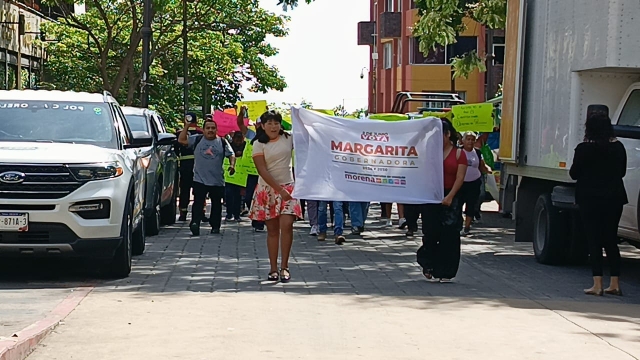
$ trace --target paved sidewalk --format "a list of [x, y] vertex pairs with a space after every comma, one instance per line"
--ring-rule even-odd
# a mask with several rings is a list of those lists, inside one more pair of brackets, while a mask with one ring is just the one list
[[49, 338], [30, 356], [29, 360], [82, 358], [93, 359], [301, 359], [412, 359], [423, 357], [450, 359], [635, 359], [640, 358], [640, 257], [638, 251], [625, 248], [625, 297], [586, 297], [580, 290], [590, 282], [588, 267], [553, 267], [537, 264], [531, 254], [531, 244], [513, 244], [513, 229], [502, 226], [511, 224], [495, 214], [485, 216], [487, 225], [478, 227], [474, 235], [465, 239], [459, 275], [454, 284], [432, 284], [425, 281], [414, 260], [419, 238], [407, 239], [399, 229], [379, 229], [380, 224], [372, 223], [363, 237], [352, 238], [343, 246], [319, 242], [308, 234], [308, 224], [297, 222], [291, 268], [293, 281], [285, 285], [264, 282], [269, 268], [264, 233], [253, 233], [248, 222], [225, 224], [221, 235], [209, 235], [205, 226], [201, 237], [191, 237], [185, 224], [178, 224], [149, 239], [148, 251], [136, 260], [134, 272], [128, 279], [100, 284]]

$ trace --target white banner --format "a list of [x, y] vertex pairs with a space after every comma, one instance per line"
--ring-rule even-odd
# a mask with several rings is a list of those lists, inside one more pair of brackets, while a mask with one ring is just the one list
[[414, 120], [389, 122], [374, 120], [357, 120], [330, 116], [300, 108], [292, 108], [292, 119], [295, 154], [295, 190], [293, 196], [298, 199], [334, 201], [392, 202], [408, 204], [440, 203], [444, 197], [443, 172], [443, 142], [441, 121], [435, 117]]

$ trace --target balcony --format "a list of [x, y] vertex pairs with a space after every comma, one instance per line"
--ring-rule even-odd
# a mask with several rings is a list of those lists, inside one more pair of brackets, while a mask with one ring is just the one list
[[358, 45], [375, 45], [375, 35], [374, 37], [376, 24], [377, 23], [369, 21], [367, 22], [358, 22]]
[[402, 35], [402, 12], [383, 12], [380, 16], [380, 25], [379, 30], [381, 39], [389, 39], [400, 38]]

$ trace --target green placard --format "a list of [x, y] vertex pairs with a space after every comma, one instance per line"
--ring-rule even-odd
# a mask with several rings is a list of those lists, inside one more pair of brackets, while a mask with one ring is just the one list
[[479, 103], [475, 104], [460, 105], [452, 107], [453, 118], [452, 122], [457, 132], [471, 131], [476, 132], [492, 132], [494, 127], [493, 108], [493, 104], [489, 103]]
[[237, 185], [242, 187], [246, 187], [247, 181], [247, 176], [246, 172], [239, 171], [238, 165], [236, 162], [236, 172], [232, 175], [226, 172], [230, 165], [229, 159], [225, 157], [224, 162], [225, 182], [231, 184]]

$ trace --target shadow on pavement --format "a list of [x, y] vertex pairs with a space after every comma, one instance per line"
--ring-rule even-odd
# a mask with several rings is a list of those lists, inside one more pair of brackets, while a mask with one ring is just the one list
[[205, 226], [201, 237], [191, 237], [184, 222], [164, 229], [161, 235], [149, 238], [146, 253], [136, 258], [130, 278], [112, 281], [98, 279], [91, 265], [75, 260], [26, 260], [3, 262], [0, 266], [0, 289], [63, 288], [95, 284], [97, 292], [108, 291], [134, 292], [141, 297], [156, 293], [170, 296], [185, 292], [219, 293], [267, 292], [307, 295], [339, 294], [360, 296], [358, 301], [395, 301], [414, 307], [428, 309], [435, 304], [454, 303], [467, 304], [476, 302], [490, 305], [530, 308], [547, 308], [560, 312], [566, 304], [581, 303], [583, 315], [593, 319], [630, 322], [639, 327], [640, 310], [630, 311], [625, 305], [640, 305], [640, 252], [624, 246], [623, 283], [624, 297], [589, 297], [582, 294], [582, 289], [590, 284], [590, 271], [587, 266], [555, 267], [538, 264], [532, 254], [531, 244], [514, 243], [511, 222], [489, 212], [475, 229], [472, 235], [463, 239], [462, 258], [458, 279], [452, 284], [427, 283], [415, 261], [415, 252], [421, 241], [420, 237], [407, 238], [398, 228], [381, 229], [381, 222], [374, 221], [362, 237], [350, 238], [345, 246], [335, 246], [330, 238], [324, 244], [307, 235], [308, 226], [305, 222], [296, 223], [294, 248], [290, 265], [293, 280], [287, 284], [265, 282], [269, 268], [265, 243], [266, 234], [253, 232], [248, 222], [225, 224], [221, 235], [209, 235]]

